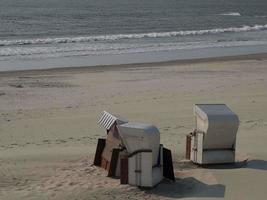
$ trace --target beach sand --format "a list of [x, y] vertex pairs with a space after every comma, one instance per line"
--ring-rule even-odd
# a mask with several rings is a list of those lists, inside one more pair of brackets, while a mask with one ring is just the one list
[[[13, 72], [0, 72], [0, 200], [63, 199], [176, 199], [266, 199], [267, 171], [267, 88], [267, 54], [212, 59], [129, 65], [75, 68]], [[172, 151], [174, 163], [176, 182], [164, 181], [154, 189], [148, 190], [143, 190], [127, 185], [120, 185], [119, 180], [106, 177], [106, 171], [91, 165], [98, 137], [106, 137], [105, 130], [98, 126], [97, 122], [103, 110], [119, 114], [132, 121], [152, 123], [158, 127], [161, 133], [161, 143]], [[225, 165], [202, 168], [194, 165], [184, 160], [185, 148], [185, 135], [194, 129], [193, 107], [194, 103], [225, 103], [240, 117], [240, 126], [237, 136], [237, 158], [239, 162], [234, 165]]]

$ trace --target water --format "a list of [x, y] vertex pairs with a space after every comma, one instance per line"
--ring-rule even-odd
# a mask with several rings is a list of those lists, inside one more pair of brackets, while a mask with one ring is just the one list
[[[261, 0], [146, 0], [0, 0], [0, 69], [8, 69], [10, 63], [16, 63], [18, 69], [23, 62], [36, 61], [43, 63], [47, 60], [72, 59], [78, 62], [72, 66], [81, 65], [77, 58], [87, 57], [87, 64], [90, 65], [90, 61], [100, 57], [114, 59], [113, 54], [118, 59], [134, 54], [152, 55], [156, 52], [163, 52], [186, 51], [206, 48], [240, 47], [244, 46], [249, 47], [263, 45], [267, 46], [267, 0]], [[51, 62], [51, 67], [56, 63]], [[123, 63], [123, 59], [119, 62]], [[91, 62], [95, 64], [103, 64]]]

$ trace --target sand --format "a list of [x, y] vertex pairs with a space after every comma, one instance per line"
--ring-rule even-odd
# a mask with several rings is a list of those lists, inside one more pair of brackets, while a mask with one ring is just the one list
[[[66, 68], [60, 69], [13, 72], [0, 72], [0, 200], [33, 199], [182, 199], [266, 199], [267, 171], [267, 105], [267, 54], [259, 55], [189, 61], [178, 61], [159, 63], [81, 68]], [[97, 121], [103, 110], [119, 114], [132, 121], [152, 123], [158, 127], [161, 133], [161, 142], [168, 148], [172, 149], [175, 171], [176, 183], [165, 181], [152, 190], [143, 190], [126, 185], [120, 185], [119, 180], [106, 177], [105, 171], [91, 165], [98, 137], [105, 137], [105, 130], [98, 126]], [[237, 137], [237, 158], [239, 162], [234, 165], [214, 166], [203, 168], [194, 165], [184, 160], [185, 148], [185, 135], [194, 129], [194, 121], [192, 108], [194, 103], [226, 103], [240, 117], [240, 126]]]

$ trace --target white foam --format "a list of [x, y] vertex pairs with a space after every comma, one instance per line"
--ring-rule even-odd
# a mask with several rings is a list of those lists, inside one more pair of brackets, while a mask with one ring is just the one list
[[32, 59], [39, 58], [53, 58], [66, 57], [96, 55], [94, 56], [105, 55], [113, 55], [126, 54], [137, 53], [156, 52], [163, 51], [184, 50], [197, 49], [202, 48], [225, 47], [243, 46], [262, 45], [267, 45], [267, 40], [266, 42], [260, 41], [234, 41], [222, 42], [207, 41], [203, 42], [188, 42], [174, 43], [172, 42], [168, 43], [146, 44], [115, 44], [107, 47], [106, 45], [100, 46], [89, 47], [88, 45], [79, 45], [75, 47], [71, 46], [59, 48], [51, 47], [29, 47], [25, 48], [18, 47], [12, 48], [8, 47], [0, 48], [0, 60], [9, 60], [14, 58]]
[[229, 16], [240, 16], [242, 15], [238, 12], [231, 12], [227, 13], [222, 13], [218, 15]]
[[141, 33], [131, 34], [124, 34], [104, 35], [94, 36], [74, 37], [70, 37], [48, 38], [27, 39], [15, 40], [0, 40], [0, 46], [13, 46], [28, 45], [49, 44], [72, 43], [83, 43], [95, 41], [111, 41], [127, 39], [132, 39], [153, 38], [174, 37], [192, 35], [216, 34], [220, 33], [231, 32], [241, 32], [254, 31], [263, 30], [267, 29], [267, 24], [263, 25], [245, 26], [239, 27], [219, 28], [215, 29], [199, 30], [178, 31], [164, 32]]
[[256, 15], [253, 17], [258, 18], [267, 18], [267, 15]]

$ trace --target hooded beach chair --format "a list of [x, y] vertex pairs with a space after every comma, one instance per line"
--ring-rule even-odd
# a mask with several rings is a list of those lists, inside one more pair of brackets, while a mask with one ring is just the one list
[[195, 163], [200, 164], [210, 164], [227, 163], [231, 163], [235, 162], [236, 136], [239, 124], [239, 120], [237, 115], [232, 111], [224, 104], [196, 104], [194, 107], [194, 113], [196, 125], [195, 130], [187, 136], [186, 149], [186, 157]]
[[108, 176], [115, 177], [120, 177], [121, 183], [124, 184], [128, 184], [141, 187], [153, 187], [159, 183], [160, 183], [163, 177], [173, 180], [175, 180], [172, 161], [171, 151], [165, 148], [160, 143], [160, 131], [154, 126], [149, 124], [128, 122], [128, 121], [105, 111], [99, 121], [99, 123], [108, 131], [107, 139], [99, 139], [94, 161], [94, 165], [96, 165], [105, 168], [108, 172]]

